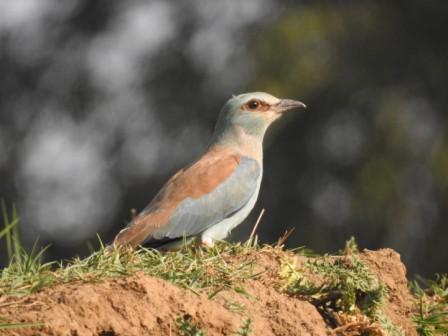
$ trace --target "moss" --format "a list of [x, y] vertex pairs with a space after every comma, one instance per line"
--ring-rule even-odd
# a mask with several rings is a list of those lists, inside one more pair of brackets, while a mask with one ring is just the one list
[[355, 328], [366, 335], [378, 335], [381, 329], [389, 335], [403, 335], [403, 331], [398, 327], [394, 326], [381, 310], [382, 305], [387, 296], [387, 288], [378, 280], [361, 260], [357, 254], [357, 246], [353, 244], [354, 240], [350, 240], [344, 251], [346, 255], [337, 257], [323, 256], [310, 259], [299, 268], [293, 260], [284, 261], [281, 268], [280, 275], [283, 282], [283, 291], [306, 300], [315, 305], [328, 324], [337, 330], [345, 330], [346, 327]]

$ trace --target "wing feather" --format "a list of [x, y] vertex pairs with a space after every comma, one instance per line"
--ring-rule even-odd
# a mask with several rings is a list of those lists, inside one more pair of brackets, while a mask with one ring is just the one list
[[127, 244], [133, 246], [173, 239], [196, 235], [225, 219], [243, 207], [249, 200], [257, 188], [257, 184], [261, 173], [261, 168], [256, 160], [233, 153], [210, 151], [194, 164], [180, 171], [169, 180], [149, 205], [131, 222], [129, 226], [120, 232], [114, 240], [114, 244]]

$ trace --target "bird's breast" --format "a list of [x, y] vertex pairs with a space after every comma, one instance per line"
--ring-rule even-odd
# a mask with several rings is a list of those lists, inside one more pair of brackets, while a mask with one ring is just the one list
[[230, 226], [230, 230], [237, 226], [243, 221], [244, 221], [252, 210], [258, 198], [259, 193], [261, 185], [262, 177], [262, 173], [263, 175], [262, 169], [261, 169], [259, 177], [258, 177], [256, 189], [255, 189], [253, 194], [247, 203], [239, 212], [235, 213], [233, 217], [232, 218], [232, 225]]

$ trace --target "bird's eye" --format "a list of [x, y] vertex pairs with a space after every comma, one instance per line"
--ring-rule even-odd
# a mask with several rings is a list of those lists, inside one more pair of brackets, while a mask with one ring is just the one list
[[250, 108], [248, 109], [252, 109], [252, 110], [256, 109], [260, 106], [260, 102], [256, 100], [252, 100], [248, 102], [247, 105]]

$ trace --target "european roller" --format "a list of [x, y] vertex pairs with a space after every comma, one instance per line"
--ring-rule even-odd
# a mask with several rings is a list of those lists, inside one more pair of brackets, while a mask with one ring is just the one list
[[134, 218], [129, 225], [118, 233], [113, 242], [115, 246], [127, 245], [134, 248], [140, 245], [161, 249], [172, 249], [180, 246], [184, 242], [198, 241], [204, 245], [211, 246], [217, 241], [222, 240], [249, 215], [255, 204], [259, 193], [263, 172], [263, 138], [269, 126], [287, 111], [306, 106], [301, 102], [288, 99], [279, 99], [262, 91], [234, 96], [227, 101], [221, 111], [210, 143], [206, 151], [195, 162], [179, 171], [171, 177], [145, 209]]

